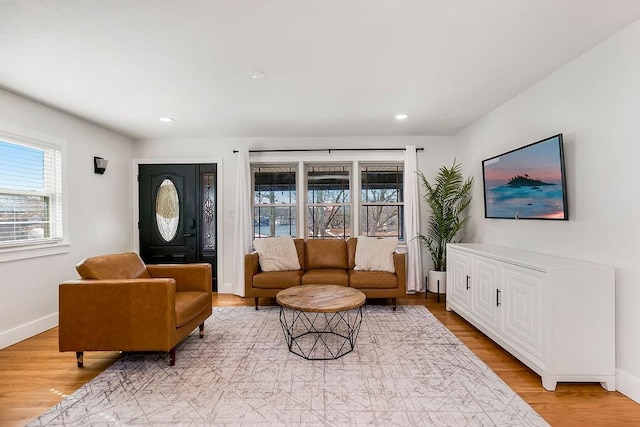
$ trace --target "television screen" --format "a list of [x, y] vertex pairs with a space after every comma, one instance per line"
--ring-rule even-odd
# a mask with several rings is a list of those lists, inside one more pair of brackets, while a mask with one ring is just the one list
[[485, 218], [536, 219], [568, 220], [566, 187], [565, 183], [562, 133], [551, 137], [505, 153], [482, 161], [483, 171]]

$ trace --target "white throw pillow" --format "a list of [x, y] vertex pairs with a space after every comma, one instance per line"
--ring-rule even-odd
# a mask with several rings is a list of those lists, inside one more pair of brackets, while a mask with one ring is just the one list
[[255, 249], [258, 253], [260, 266], [262, 271], [277, 271], [300, 270], [300, 265], [298, 256], [294, 242], [290, 235], [281, 237], [273, 237], [254, 240], [253, 245]]
[[379, 239], [374, 237], [360, 236], [357, 239], [354, 270], [375, 271], [385, 271], [395, 273], [393, 254], [397, 247], [398, 243], [398, 238], [385, 238]]

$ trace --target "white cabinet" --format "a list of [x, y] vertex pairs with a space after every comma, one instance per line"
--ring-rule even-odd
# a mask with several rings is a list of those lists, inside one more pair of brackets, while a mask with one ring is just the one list
[[504, 337], [541, 364], [544, 359], [544, 344], [542, 336], [542, 314], [543, 310], [542, 301], [544, 282], [544, 274], [534, 270], [505, 264], [502, 268], [501, 305], [501, 321], [501, 332]]
[[612, 267], [530, 252], [484, 244], [449, 244], [447, 251], [447, 310], [455, 311], [541, 376], [543, 386], [549, 390], [555, 390], [557, 382], [599, 382], [608, 390], [615, 390], [615, 288], [614, 271]]
[[473, 290], [471, 293], [471, 312], [476, 316], [478, 321], [485, 325], [492, 330], [498, 328], [499, 316], [499, 312], [496, 308], [500, 302], [498, 285], [499, 277], [499, 270], [498, 265], [483, 259], [479, 258], [472, 260], [472, 268], [470, 276], [468, 280], [470, 290], [473, 285]]
[[470, 257], [463, 253], [453, 252], [449, 252], [447, 258], [447, 282], [448, 288], [447, 299], [454, 298], [459, 308], [465, 310], [469, 310], [471, 305], [471, 294], [469, 288], [471, 261]]

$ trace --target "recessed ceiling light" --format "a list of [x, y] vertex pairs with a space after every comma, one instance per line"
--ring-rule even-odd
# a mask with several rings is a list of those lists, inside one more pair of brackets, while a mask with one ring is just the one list
[[266, 76], [265, 75], [263, 72], [257, 71], [253, 71], [250, 73], [250, 77], [255, 80], [262, 79]]
[[165, 117], [161, 117], [158, 119], [162, 122], [167, 123], [171, 123], [175, 121], [176, 120], [172, 117], [166, 116]]
[[395, 117], [395, 119], [400, 120], [405, 120], [410, 116], [407, 114], [403, 113], [401, 114], [397, 114]]

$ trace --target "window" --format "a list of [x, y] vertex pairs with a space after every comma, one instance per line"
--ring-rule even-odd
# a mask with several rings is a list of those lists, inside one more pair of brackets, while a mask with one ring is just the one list
[[351, 179], [351, 165], [308, 165], [306, 173], [307, 183], [307, 238], [347, 238], [351, 236], [351, 199], [350, 195]]
[[259, 238], [279, 236], [288, 236], [296, 237], [297, 212], [296, 195], [296, 165], [286, 165], [280, 166], [270, 165], [266, 166], [252, 165], [253, 185], [253, 200], [254, 238]]
[[253, 210], [254, 238], [281, 236], [301, 237], [306, 239], [321, 238], [345, 239], [358, 235], [398, 237], [400, 241], [404, 240], [403, 207], [403, 162], [395, 160], [383, 162], [375, 160], [367, 162], [350, 161], [344, 162], [298, 162], [294, 164], [252, 164], [253, 191], [252, 204]]
[[394, 236], [403, 241], [403, 165], [375, 164], [371, 165], [361, 165], [360, 170], [361, 205], [360, 228], [360, 234], [370, 236]]
[[0, 248], [56, 242], [61, 242], [63, 235], [62, 190], [62, 154], [61, 147], [26, 138], [9, 138], [0, 133]]

